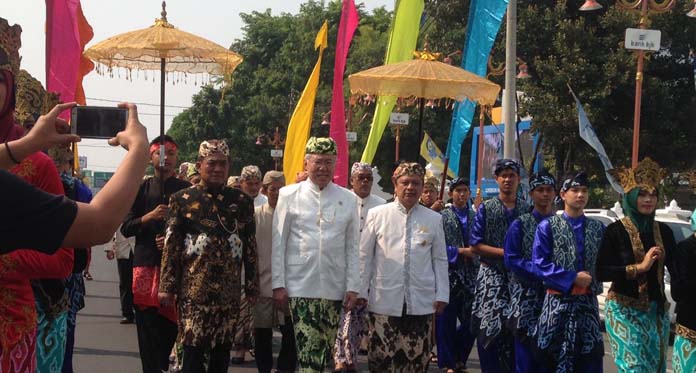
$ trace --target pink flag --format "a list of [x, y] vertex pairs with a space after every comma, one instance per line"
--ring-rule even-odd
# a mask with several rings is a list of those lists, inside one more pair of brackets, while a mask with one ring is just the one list
[[348, 143], [346, 137], [345, 108], [343, 91], [344, 73], [349, 47], [355, 31], [359, 22], [359, 16], [355, 6], [354, 0], [343, 0], [341, 19], [339, 25], [336, 47], [331, 115], [330, 136], [335, 140], [338, 146], [338, 154], [334, 176], [334, 182], [345, 187], [347, 184], [349, 168], [349, 158]]
[[[84, 60], [82, 54], [84, 47], [93, 36], [92, 28], [87, 22], [82, 12], [80, 0], [46, 0], [46, 79], [47, 91], [59, 93], [61, 102], [69, 102], [79, 100], [82, 105], [85, 99], [82, 87], [82, 77], [93, 68], [93, 64], [88, 60]], [[62, 116], [66, 118], [70, 112], [64, 112]]]

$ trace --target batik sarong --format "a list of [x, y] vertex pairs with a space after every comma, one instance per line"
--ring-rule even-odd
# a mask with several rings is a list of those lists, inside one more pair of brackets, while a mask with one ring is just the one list
[[355, 308], [349, 312], [342, 311], [336, 339], [334, 346], [334, 364], [353, 365], [357, 364], [357, 353], [363, 336], [367, 334], [367, 323], [366, 306], [363, 306]]
[[404, 373], [421, 373], [427, 371], [432, 349], [432, 339], [433, 315], [404, 315], [400, 317], [369, 313], [370, 328], [368, 360], [369, 371], [375, 373], [397, 372]]
[[510, 304], [507, 313], [508, 317], [507, 321], [507, 325], [518, 339], [525, 344], [529, 343], [534, 344], [537, 330], [539, 316], [544, 299], [545, 291], [540, 284], [530, 284], [523, 282], [512, 275], [509, 283], [510, 295]]
[[546, 294], [539, 319], [537, 338], [537, 347], [544, 361], [548, 367], [558, 373], [583, 371], [578, 367], [591, 365], [595, 361], [599, 360], [600, 366], [604, 351], [603, 338], [601, 332], [597, 299], [595, 295], [574, 295]]
[[46, 317], [46, 313], [42, 312], [37, 312], [37, 337], [36, 342], [37, 364], [37, 372], [46, 373], [57, 373], [62, 371], [65, 354], [67, 323], [67, 318], [68, 314], [67, 311], [59, 314], [52, 318]]
[[651, 302], [648, 311], [641, 310], [621, 304], [613, 300], [607, 300], [606, 305], [605, 329], [609, 337], [612, 352], [617, 367], [620, 372], [666, 372], [667, 350], [670, 326], [668, 313], [664, 310], [658, 314], [657, 302]]
[[689, 373], [696, 372], [696, 332], [677, 323], [676, 334], [673, 347], [673, 353], [672, 368], [675, 373]]
[[31, 372], [29, 373], [37, 372], [36, 359], [36, 329], [31, 332], [24, 334], [11, 346], [7, 347], [4, 343], [0, 343], [0, 372], [23, 372]]
[[341, 301], [337, 301], [322, 299], [300, 298], [290, 298], [290, 310], [294, 325], [294, 331], [297, 349], [297, 359], [300, 373], [322, 372], [330, 359], [337, 332], [341, 307]]

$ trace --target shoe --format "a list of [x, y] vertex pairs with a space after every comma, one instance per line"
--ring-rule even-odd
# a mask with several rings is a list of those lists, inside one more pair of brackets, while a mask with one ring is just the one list
[[92, 275], [88, 272], [84, 272], [84, 277], [85, 279], [90, 281], [94, 279], [93, 278]]
[[368, 355], [368, 350], [366, 349], [359, 349], [358, 354], [361, 355], [365, 356]]
[[122, 324], [133, 324], [134, 322], [133, 318], [131, 318], [123, 317], [120, 321], [119, 323]]

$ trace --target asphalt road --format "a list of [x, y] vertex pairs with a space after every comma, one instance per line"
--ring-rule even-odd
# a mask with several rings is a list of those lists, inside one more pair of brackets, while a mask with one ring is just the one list
[[[118, 294], [118, 277], [115, 261], [108, 261], [105, 257], [102, 247], [94, 247], [90, 271], [95, 280], [87, 282], [87, 296], [85, 300], [86, 306], [78, 315], [77, 321], [76, 340], [74, 362], [75, 371], [79, 373], [136, 373], [141, 371], [139, 358], [135, 325], [119, 325], [120, 315], [120, 306]], [[228, 372], [257, 372], [252, 356], [246, 355], [247, 362], [241, 366], [230, 366]], [[617, 371], [609, 351], [609, 343], [605, 341], [606, 354], [604, 360], [604, 372], [612, 373]], [[468, 372], [481, 372], [477, 355], [475, 349], [469, 359]], [[359, 371], [367, 371], [366, 356], [360, 356]], [[279, 346], [280, 334], [275, 332], [274, 345], [276, 354]], [[434, 365], [428, 372], [439, 372]], [[671, 348], [667, 356], [671, 357]]]

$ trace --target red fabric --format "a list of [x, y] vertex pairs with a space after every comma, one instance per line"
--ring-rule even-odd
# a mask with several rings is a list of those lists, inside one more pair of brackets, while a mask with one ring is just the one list
[[36, 372], [36, 357], [35, 353], [36, 349], [36, 338], [30, 337], [36, 333], [35, 327], [32, 333], [27, 334], [13, 346], [9, 348], [0, 345], [0, 372], [23, 373], [31, 373]]
[[[50, 278], [62, 279], [67, 277], [71, 274], [73, 266], [73, 250], [64, 248], [59, 250], [53, 255], [48, 255], [32, 250], [18, 250], [8, 254], [0, 256], [0, 345], [4, 351], [10, 350], [14, 354], [12, 358], [18, 361], [30, 358], [20, 353], [35, 354], [34, 349], [26, 350], [22, 345], [27, 338], [35, 339], [36, 320], [35, 301], [29, 280], [33, 279]], [[18, 165], [14, 167], [10, 171], [35, 186], [47, 192], [55, 194], [64, 194], [63, 186], [53, 161], [45, 153], [37, 152], [26, 158]], [[13, 370], [19, 372], [24, 370]]]
[[159, 301], [158, 297], [160, 278], [160, 267], [153, 267], [139, 266], [133, 268], [133, 281], [132, 285], [133, 299], [134, 304], [141, 309], [150, 308], [152, 307], [157, 308], [159, 313], [171, 321], [177, 323], [177, 314], [175, 306], [162, 306]]
[[[46, 0], [46, 55], [47, 91], [59, 93], [61, 101], [66, 102], [74, 101], [79, 98], [84, 102], [84, 93], [82, 89], [82, 77], [94, 68], [93, 64], [89, 60], [85, 61], [82, 55], [85, 46], [93, 36], [92, 28], [87, 22], [82, 12], [80, 0]], [[64, 119], [68, 119], [69, 111], [60, 114]]]
[[[165, 151], [168, 150], [172, 150], [176, 151], [178, 146], [174, 143], [170, 141], [165, 141]], [[161, 143], [157, 142], [159, 143], [152, 144], [149, 149], [151, 155], [155, 152], [158, 152], [161, 146]]]
[[4, 77], [7, 92], [5, 100], [0, 108], [0, 143], [4, 143], [6, 141], [10, 141], [18, 139], [23, 136], [23, 128], [14, 122], [15, 97], [14, 76], [7, 70], [0, 70]]
[[359, 17], [355, 5], [354, 0], [343, 0], [343, 4], [341, 18], [339, 25], [336, 47], [331, 115], [330, 136], [337, 142], [337, 158], [334, 175], [334, 182], [344, 187], [347, 185], [349, 168], [349, 164], [348, 143], [346, 137], [345, 108], [343, 86], [345, 67], [350, 44], [359, 22]]

